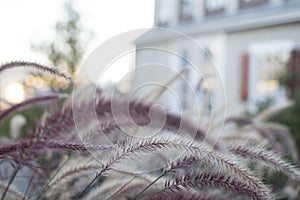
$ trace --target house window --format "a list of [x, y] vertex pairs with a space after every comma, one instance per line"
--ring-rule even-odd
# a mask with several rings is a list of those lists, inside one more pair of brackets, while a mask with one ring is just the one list
[[203, 79], [199, 80], [198, 84], [197, 85], [197, 90], [198, 100], [201, 112], [202, 114], [203, 112], [203, 116], [210, 116], [212, 111], [213, 101], [214, 95], [214, 91], [212, 85], [215, 77], [203, 77]]
[[259, 74], [256, 89], [258, 92], [258, 94], [263, 96], [266, 95], [270, 95], [278, 93], [279, 93], [280, 96], [278, 77], [277, 77], [279, 73], [287, 61], [288, 55], [287, 51], [286, 54], [282, 53], [283, 54], [273, 55], [263, 55], [260, 57], [258, 57], [259, 69]]
[[203, 77], [201, 78], [197, 84], [197, 93], [201, 111], [202, 112], [204, 117], [209, 117], [206, 119], [210, 118], [211, 114], [212, 114], [213, 106], [216, 102], [215, 98], [216, 98], [215, 92], [217, 91], [217, 77], [213, 69], [215, 68], [215, 67], [212, 61], [217, 59], [217, 54], [216, 47], [218, 46], [215, 42], [209, 41], [208, 43], [203, 45], [204, 52], [202, 53], [201, 72]]
[[182, 110], [186, 110], [188, 107], [188, 98], [186, 98], [190, 95], [188, 94], [189, 90], [188, 82], [190, 78], [190, 69], [191, 65], [190, 67], [188, 61], [187, 55], [188, 56], [186, 51], [183, 51], [181, 61], [180, 67], [184, 69], [184, 79], [182, 79], [182, 82], [180, 88], [180, 96], [181, 106]]
[[284, 89], [280, 87], [278, 79], [281, 72], [288, 61], [290, 53], [293, 48], [292, 42], [287, 41], [273, 41], [275, 42], [261, 43], [255, 44], [250, 47], [249, 54], [249, 100], [253, 103], [260, 100], [270, 97], [274, 99], [279, 103], [285, 101], [286, 95]]
[[179, 21], [187, 21], [192, 19], [193, 17], [193, 4], [194, 4], [193, 0], [180, 0], [179, 3]]
[[239, 8], [242, 9], [248, 8], [257, 7], [268, 4], [269, 0], [239, 0]]
[[169, 19], [169, 15], [168, 0], [160, 0], [158, 1], [157, 2], [157, 25], [160, 26], [166, 26], [168, 23]]
[[206, 16], [217, 15], [225, 13], [225, 9], [227, 1], [228, 0], [205, 0], [204, 2], [205, 14]]

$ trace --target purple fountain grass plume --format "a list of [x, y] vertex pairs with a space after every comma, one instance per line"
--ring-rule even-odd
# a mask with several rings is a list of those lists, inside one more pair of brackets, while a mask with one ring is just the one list
[[201, 166], [202, 167], [201, 163], [195, 156], [191, 155], [187, 155], [183, 156], [177, 160], [173, 162], [170, 163], [168, 167], [163, 170], [163, 174], [166, 174], [172, 172], [177, 172], [181, 169], [193, 170], [197, 170], [199, 168], [201, 168], [200, 170], [202, 170]]
[[[122, 133], [124, 129], [130, 129], [131, 125], [130, 123], [124, 123], [120, 124], [120, 123], [117, 124], [113, 121], [109, 121], [105, 122], [99, 122], [99, 124], [95, 127], [90, 129], [85, 132], [80, 134], [80, 138], [82, 141], [94, 143], [99, 143], [103, 145], [106, 144], [115, 144], [119, 141], [125, 140], [129, 137], [126, 133]], [[120, 127], [121, 125], [122, 129]]]
[[70, 82], [72, 82], [72, 78], [65, 74], [61, 72], [56, 68], [51, 68], [40, 64], [34, 63], [36, 62], [18, 61], [13, 61], [15, 62], [11, 62], [4, 64], [3, 63], [0, 67], [0, 73], [6, 70], [14, 68], [23, 67], [36, 69], [39, 71], [43, 72], [47, 72], [58, 77], [64, 78], [66, 80]]
[[[112, 124], [113, 118], [109, 116], [100, 119], [95, 115], [95, 111], [94, 107], [95, 103], [92, 101], [85, 101], [83, 102], [77, 102], [71, 105], [67, 102], [62, 110], [58, 111], [51, 115], [46, 116], [43, 122], [39, 125], [39, 129], [35, 131], [35, 134], [39, 134], [42, 133], [44, 138], [71, 137], [76, 137], [79, 135], [81, 139], [85, 140], [84, 138], [86, 134], [91, 136], [96, 133], [97, 128], [99, 133], [102, 127], [104, 132], [109, 132], [109, 125], [105, 126], [106, 122], [111, 122], [112, 127], [113, 129], [117, 128], [117, 124]], [[85, 132], [81, 132], [81, 128], [83, 131]], [[90, 132], [95, 131], [96, 132]]]
[[[184, 147], [188, 146], [192, 143], [191, 142], [187, 140], [182, 140], [176, 139], [176, 143], [170, 143], [170, 138], [165, 136], [160, 136], [160, 137], [149, 139], [129, 139], [125, 141], [121, 141], [116, 144], [116, 149], [114, 150], [115, 154], [108, 154], [110, 157], [107, 163], [103, 165], [101, 170], [98, 171], [98, 174], [90, 183], [76, 198], [77, 199], [81, 198], [81, 197], [92, 184], [105, 172], [106, 172], [111, 169], [113, 165], [117, 164], [118, 161], [127, 157], [131, 157], [135, 155], [135, 154], [139, 154], [145, 152], [151, 153], [152, 152], [165, 147], [170, 148], [175, 148], [176, 150], [180, 149], [180, 151], [184, 150], [183, 146]], [[122, 171], [121, 167], [119, 170]], [[171, 136], [174, 137], [174, 135]]]
[[286, 142], [292, 156], [295, 161], [298, 161], [299, 156], [298, 155], [298, 151], [294, 140], [289, 132], [286, 128], [281, 125], [269, 123], [267, 123], [246, 117], [240, 116], [238, 117], [231, 117], [226, 120], [226, 122], [234, 122], [238, 124], [245, 125], [250, 125], [252, 129], [254, 129], [258, 131], [262, 136], [266, 138], [272, 143], [274, 143], [276, 149], [281, 152], [284, 152], [282, 144], [277, 141], [278, 138], [281, 139]]
[[108, 145], [103, 146], [101, 145], [97, 146], [92, 144], [86, 143], [77, 143], [72, 141], [58, 140], [51, 140], [44, 143], [47, 148], [55, 149], [59, 150], [63, 152], [68, 151], [76, 151], [80, 152], [91, 151], [98, 151], [105, 150], [113, 147], [111, 146], [106, 146]]
[[91, 144], [83, 143], [77, 143], [72, 141], [60, 140], [37, 140], [33, 141], [29, 139], [24, 139], [18, 141], [0, 145], [0, 157], [7, 156], [5, 155], [10, 155], [18, 151], [24, 151], [28, 150], [32, 153], [36, 152], [37, 151], [49, 149], [55, 149], [63, 152], [70, 151], [86, 152], [87, 151], [97, 151], [104, 150], [112, 147], [108, 146], [96, 146]]
[[[29, 139], [23, 139], [18, 141], [5, 144], [1, 144], [0, 147], [0, 156], [2, 157], [8, 155], [12, 154], [10, 153], [15, 153], [16, 151], [23, 150], [30, 148], [32, 143]], [[38, 145], [34, 148], [38, 150], [42, 148], [43, 148], [43, 144], [41, 142], [40, 145]]]
[[[255, 145], [263, 145], [261, 146], [271, 145], [270, 141], [266, 140], [268, 139], [263, 138], [260, 136], [251, 136], [244, 134], [231, 134], [233, 135], [228, 135], [220, 138], [221, 141], [222, 139], [222, 143], [227, 145], [232, 144], [238, 144], [250, 146]], [[241, 131], [242, 133], [242, 130]]]
[[[245, 167], [243, 167], [240, 162], [239, 164], [236, 157], [235, 160], [229, 158], [231, 157], [227, 156], [221, 155], [215, 157], [218, 157], [219, 161], [216, 158], [216, 162], [220, 162], [220, 166], [217, 168], [222, 169], [223, 169], [226, 173], [233, 177], [237, 177], [235, 178], [240, 181], [243, 182], [251, 188], [262, 194], [264, 197], [269, 198], [271, 193], [270, 189], [263, 184], [260, 179], [253, 175], [253, 173]], [[208, 153], [208, 157], [214, 157], [209, 155]]]
[[121, 131], [120, 126], [124, 128], [127, 126], [130, 127], [130, 125], [129, 123], [125, 123], [119, 124], [121, 123], [116, 124], [114, 120], [108, 120], [105, 122], [106, 121], [102, 122], [102, 120], [100, 125], [99, 123], [99, 127], [95, 128], [97, 129], [91, 130], [92, 131], [86, 133], [85, 137], [89, 138], [89, 135], [97, 134], [99, 132], [104, 133], [106, 135], [111, 134], [113, 132], [118, 132], [119, 135], [120, 131]]
[[37, 127], [33, 134], [43, 138], [46, 139], [58, 138], [66, 136], [70, 136], [70, 134], [75, 127], [75, 123], [73, 117], [73, 113], [71, 108], [66, 108], [61, 111], [57, 111], [50, 115], [45, 117], [44, 121], [41, 122]]
[[[142, 127], [150, 125], [153, 128], [161, 128], [164, 130], [175, 132], [180, 132], [190, 136], [191, 137], [196, 140], [202, 141], [206, 142], [216, 149], [220, 149], [219, 145], [206, 136], [205, 132], [195, 125], [188, 120], [179, 115], [168, 113], [154, 112], [150, 113], [151, 104], [146, 104], [140, 101], [136, 100], [127, 101], [126, 99], [121, 100], [117, 99], [109, 100], [103, 98], [98, 101], [96, 106], [96, 110], [98, 117], [113, 116], [118, 123], [119, 118], [128, 120], [128, 122], [133, 122], [137, 125]], [[165, 116], [165, 122], [162, 127], [161, 125], [162, 120], [159, 120]], [[151, 123], [151, 120], [156, 120], [159, 124]], [[114, 110], [118, 112], [113, 112], [112, 107], [115, 105]], [[153, 115], [150, 117], [151, 113]]]
[[[300, 176], [298, 169], [282, 160], [279, 154], [260, 148], [255, 148], [250, 146], [261, 142], [247, 140], [239, 145], [222, 139], [217, 145], [199, 126], [180, 115], [170, 113], [153, 104], [140, 100], [129, 100], [124, 97], [112, 98], [107, 98], [103, 92], [92, 87], [87, 96], [85, 89], [79, 91], [66, 101], [62, 109], [46, 114], [33, 130], [29, 132], [27, 138], [0, 145], [0, 157], [10, 157], [17, 161], [19, 166], [36, 161], [46, 152], [71, 153], [75, 154], [75, 158], [82, 154], [87, 161], [92, 158], [85, 152], [89, 152], [94, 156], [98, 156], [100, 162], [86, 162], [75, 159], [55, 174], [54, 178], [49, 180], [49, 191], [43, 189], [39, 197], [45, 196], [44, 191], [53, 198], [59, 197], [57, 188], [66, 191], [68, 197], [78, 199], [89, 193], [90, 198], [93, 191], [104, 192], [110, 190], [112, 194], [111, 199], [122, 197], [135, 198], [139, 197], [149, 199], [220, 199], [219, 192], [229, 191], [229, 194], [236, 193], [241, 195], [245, 198], [260, 199], [269, 199], [273, 197], [269, 188], [262, 182], [260, 178], [245, 165], [244, 158], [265, 163], [269, 167], [282, 171], [298, 180]], [[275, 144], [277, 138], [285, 134], [283, 130], [268, 126], [249, 118], [229, 118], [226, 122], [234, 122], [246, 126], [239, 129], [243, 133], [248, 127], [265, 140]], [[48, 72], [62, 78], [69, 79], [55, 69], [27, 62], [13, 62], [0, 66], [0, 72], [16, 67], [29, 67]], [[0, 120], [14, 111], [33, 104], [54, 99], [45, 96], [23, 102], [3, 111], [0, 115]], [[112, 178], [118, 182], [118, 189], [103, 187], [110, 185]], [[148, 181], [145, 172], [150, 167], [156, 167]], [[94, 184], [102, 176], [109, 177], [100, 184]], [[92, 172], [98, 172], [94, 178], [90, 181]], [[122, 177], [126, 177], [129, 181], [123, 184]], [[83, 190], [78, 192], [78, 187], [82, 187]], [[135, 174], [137, 170], [144, 173]], [[275, 131], [279, 131], [280, 133], [271, 134]]]
[[262, 136], [266, 138], [272, 143], [277, 143], [275, 137], [271, 134], [270, 134], [268, 130], [263, 127], [255, 125], [257, 124], [253, 119], [246, 117], [240, 116], [238, 117], [231, 117], [226, 120], [226, 122], [232, 122], [243, 125], [248, 125], [255, 130], [257, 130]]
[[24, 101], [20, 103], [13, 105], [7, 109], [2, 111], [0, 114], [0, 121], [7, 116], [13, 112], [14, 112], [20, 109], [25, 107], [30, 106], [43, 102], [47, 101], [56, 100], [60, 98], [65, 98], [66, 96], [67, 95], [59, 94], [49, 94], [51, 95], [40, 96], [34, 97], [30, 99]]
[[[127, 142], [122, 142], [118, 144], [121, 152], [116, 154], [116, 156], [111, 157], [110, 161], [105, 164], [99, 172], [97, 176], [83, 191], [78, 197], [79, 198], [96, 179], [104, 172], [108, 170], [120, 160], [126, 157], [131, 157], [135, 154], [138, 154], [142, 152], [149, 152], [154, 151], [160, 148], [163, 148], [169, 151], [181, 152], [184, 151], [189, 151], [191, 155], [195, 155], [196, 159], [200, 161], [214, 165], [216, 169], [218, 169], [229, 174], [233, 177], [235, 177], [242, 182], [243, 182], [253, 189], [261, 193], [266, 197], [268, 197], [270, 192], [269, 189], [262, 184], [259, 179], [255, 178], [250, 171], [245, 168], [241, 167], [239, 163], [231, 158], [226, 157], [210, 150], [204, 148], [199, 144], [195, 144], [188, 141], [180, 140], [179, 138], [175, 138], [177, 139], [165, 137], [158, 137], [146, 140], [131, 140]], [[122, 170], [120, 167], [117, 169]]]
[[[93, 101], [80, 102], [78, 103], [74, 102], [72, 106], [72, 114], [77, 127], [82, 123], [86, 126], [86, 122], [89, 121], [89, 125], [93, 122], [98, 122], [94, 124], [110, 122], [109, 126], [103, 131], [107, 133], [112, 129], [118, 129], [123, 128], [119, 126], [127, 127], [134, 126], [144, 127], [145, 126], [150, 126], [153, 128], [162, 128], [163, 130], [167, 130], [175, 132], [181, 132], [187, 135], [191, 135], [191, 137], [197, 140], [207, 142], [217, 149], [219, 145], [209, 139], [201, 129], [194, 125], [189, 121], [181, 117], [174, 114], [166, 113], [166, 117], [165, 124], [161, 126], [151, 122], [151, 120], [155, 120], [161, 123], [160, 117], [165, 117], [159, 114], [161, 113], [155, 113], [155, 116], [149, 116], [154, 113], [150, 113], [151, 104], [146, 104], [142, 102], [136, 100], [132, 100], [128, 102], [124, 99], [113, 100], [105, 98], [105, 96], [101, 96], [97, 102]], [[116, 106], [113, 111], [112, 106]], [[93, 116], [96, 112], [97, 116]], [[115, 109], [118, 112], [114, 112]]]
[[291, 136], [288, 131], [277, 130], [273, 130], [264, 125], [267, 125], [265, 124], [255, 124], [250, 127], [251, 128], [258, 131], [259, 134], [263, 137], [269, 140], [269, 141], [272, 145], [274, 150], [282, 154], [290, 154], [294, 160], [295, 161], [297, 162], [298, 160], [298, 150], [295, 144], [295, 143], [291, 137]]
[[141, 199], [146, 200], [181, 200], [185, 199], [194, 200], [225, 200], [224, 195], [216, 194], [209, 194], [206, 192], [205, 191], [203, 192], [196, 190], [192, 190], [194, 189], [190, 188], [187, 190], [180, 189], [176, 188], [177, 189], [168, 190], [158, 193], [155, 195], [151, 197], [146, 197]]
[[275, 149], [280, 152], [284, 153], [284, 148], [282, 144], [277, 141], [276, 137], [271, 130], [269, 130], [265, 124], [265, 123], [260, 122], [256, 122], [256, 121], [250, 118], [246, 117], [232, 117], [227, 119], [227, 122], [235, 122], [242, 125], [248, 125], [249, 127], [250, 128], [257, 131], [260, 135], [267, 139], [271, 143], [273, 143]]
[[300, 171], [292, 165], [282, 159], [280, 155], [272, 151], [265, 149], [267, 148], [262, 148], [257, 146], [253, 147], [248, 147], [237, 145], [235, 146], [232, 145], [228, 146], [229, 151], [236, 155], [238, 155], [256, 161], [260, 161], [264, 163], [269, 167], [282, 172], [286, 174], [296, 180], [300, 180]]
[[[192, 174], [196, 175], [204, 171], [208, 173], [217, 173], [227, 175], [237, 180], [252, 189], [259, 192], [266, 197], [270, 195], [270, 190], [267, 188], [262, 186], [262, 183], [251, 175], [240, 166], [232, 166], [232, 168], [241, 168], [233, 170], [234, 172], [229, 172], [232, 171], [232, 170], [222, 169], [222, 166], [213, 166], [213, 163], [208, 164], [207, 167], [203, 166], [203, 162], [206, 163], [212, 161], [205, 161], [205, 157], [204, 159], [200, 159], [196, 157], [190, 156], [186, 156], [186, 157], [173, 163], [166, 169], [164, 171], [166, 174], [170, 172], [175, 173], [174, 176], [177, 177], [187, 173], [188, 171], [191, 175]], [[245, 174], [242, 176], [248, 176], [248, 178], [242, 177], [240, 176], [241, 172]], [[182, 173], [177, 173], [181, 170], [186, 170]]]
[[226, 175], [218, 173], [204, 172], [197, 175], [191, 174], [186, 174], [180, 178], [176, 178], [175, 181], [166, 181], [165, 188], [157, 193], [163, 193], [168, 190], [174, 191], [175, 190], [180, 190], [184, 189], [188, 190], [190, 188], [195, 188], [200, 189], [208, 187], [215, 188], [219, 188], [225, 190], [229, 189], [233, 190], [247, 198], [256, 199], [271, 199], [271, 197], [264, 194], [257, 190], [256, 190], [243, 182], [235, 178], [230, 175]]
[[[4, 144], [0, 146], [0, 155], [5, 155], [6, 153], [13, 152], [18, 150], [33, 149], [38, 150], [43, 147], [54, 148], [62, 150], [64, 149], [69, 151], [71, 150], [86, 151], [87, 144], [81, 144], [77, 142], [71, 142], [73, 141], [66, 142], [62, 142], [63, 138], [70, 136], [74, 138], [78, 134], [65, 134], [68, 133], [75, 132], [76, 130], [75, 123], [73, 117], [73, 113], [71, 108], [66, 108], [61, 111], [56, 112], [53, 114], [46, 117], [44, 121], [37, 126], [36, 130], [30, 133], [27, 139], [8, 144]], [[10, 109], [3, 113], [3, 117], [10, 112], [11, 112], [19, 107], [36, 102], [42, 101], [54, 98], [57, 98], [57, 94], [53, 96], [37, 97], [22, 103], [11, 109]], [[88, 120], [88, 117], [83, 117], [83, 120]], [[58, 138], [54, 142], [52, 141], [54, 138]], [[92, 149], [91, 146], [87, 149]], [[31, 145], [34, 144], [34, 147]]]
[[273, 144], [274, 148], [276, 151], [284, 153], [285, 151], [284, 152], [284, 147], [281, 143], [280, 144], [277, 140], [275, 135], [269, 130], [264, 127], [259, 126], [255, 125], [252, 125], [249, 127], [257, 131], [260, 135], [268, 140]]
[[[116, 150], [114, 154], [109, 155], [110, 157], [107, 163], [103, 165], [101, 170], [99, 170], [97, 175], [87, 186], [76, 198], [77, 199], [81, 198], [84, 194], [95, 181], [105, 172], [106, 172], [111, 169], [113, 165], [117, 163], [120, 160], [131, 155], [132, 156], [139, 153], [144, 152], [148, 152], [155, 151], [169, 145], [170, 147], [169, 140], [166, 138], [161, 138], [157, 139], [150, 139], [146, 140], [140, 139], [142, 140], [136, 139], [131, 139], [126, 141], [122, 141], [118, 143], [117, 142]], [[119, 169], [120, 171], [123, 169]]]
[[[238, 157], [227, 156], [218, 152], [213, 152], [215, 151], [208, 152], [206, 156], [204, 158], [200, 153], [200, 158], [199, 155], [200, 151], [204, 151], [201, 149], [197, 148], [192, 150], [193, 154], [198, 162], [207, 163], [213, 166], [214, 165], [217, 171], [222, 171], [225, 173], [237, 178], [238, 179], [248, 185], [252, 188], [258, 191], [259, 191], [266, 196], [270, 195], [270, 190], [262, 184], [260, 180], [253, 175], [247, 168], [242, 166], [240, 162], [238, 162]], [[182, 165], [180, 162], [177, 164]]]
[[[48, 140], [66, 140], [72, 141], [76, 143], [79, 143], [80, 141], [77, 133], [75, 121], [73, 115], [73, 111], [71, 107], [66, 107], [61, 110], [54, 111], [54, 113], [50, 114], [44, 116], [43, 120], [36, 126], [36, 129], [29, 134], [29, 138], [31, 137], [35, 137], [45, 141]], [[90, 113], [85, 113], [83, 109], [82, 114], [82, 115], [84, 119], [81, 119], [86, 122], [84, 123], [91, 122], [91, 118], [86, 116]]]
[[296, 145], [295, 141], [287, 128], [288, 127], [286, 127], [282, 125], [271, 123], [263, 123], [265, 124], [261, 125], [267, 129], [279, 139], [280, 139], [285, 143], [287, 144], [287, 148], [289, 149], [289, 152], [294, 160], [294, 161], [298, 161], [299, 158], [297, 145]]
[[226, 119], [226, 122], [232, 122], [242, 125], [246, 125], [251, 124], [253, 123], [253, 119], [248, 117], [243, 116], [240, 116], [236, 117], [230, 117]]
[[[242, 166], [240, 162], [237, 161], [237, 157], [230, 157], [220, 153], [216, 151], [212, 151], [204, 148], [203, 146], [199, 145], [192, 144], [184, 145], [184, 143], [176, 141], [177, 139], [168, 141], [170, 146], [176, 146], [178, 152], [181, 146], [181, 151], [186, 151], [186, 154], [190, 152], [190, 156], [195, 156], [195, 161], [200, 162], [205, 164], [209, 164], [221, 172], [229, 175], [244, 183], [254, 190], [256, 190], [267, 198], [270, 196], [270, 190], [257, 178], [246, 168]], [[180, 163], [180, 162], [176, 164], [183, 166], [189, 166], [185, 163]], [[190, 161], [190, 157], [189, 159], [183, 161]], [[140, 193], [143, 193], [146, 188]], [[176, 166], [171, 164], [174, 168]], [[164, 177], [164, 174], [160, 175]]]

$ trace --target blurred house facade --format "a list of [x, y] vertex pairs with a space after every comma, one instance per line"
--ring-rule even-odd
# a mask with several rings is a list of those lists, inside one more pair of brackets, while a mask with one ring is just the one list
[[[278, 75], [290, 57], [291, 51], [300, 47], [300, 1], [296, 0], [170, 0], [156, 0], [155, 26], [174, 30], [186, 34], [203, 47], [198, 49], [184, 40], [171, 34], [161, 34], [154, 30], [146, 33], [136, 40], [136, 66], [148, 65], [153, 62], [153, 67], [145, 66], [144, 70], [137, 70], [133, 85], [137, 87], [147, 82], [156, 82], [163, 84], [172, 77], [171, 73], [159, 66], [154, 66], [156, 62], [172, 68], [178, 72], [185, 66], [184, 76], [189, 83], [175, 83], [171, 86], [180, 100], [180, 106], [184, 109], [193, 109], [186, 106], [193, 97], [189, 94], [187, 87], [199, 88], [196, 95], [200, 102], [206, 102], [207, 110], [211, 110], [212, 106], [218, 107], [223, 97], [218, 96], [220, 92], [214, 90], [214, 79], [219, 77], [211, 72], [211, 68], [216, 68], [221, 78], [224, 88], [227, 102], [235, 104], [226, 112], [237, 113], [242, 111], [248, 106], [263, 98], [272, 97], [280, 102], [285, 101], [285, 95], [277, 80]], [[171, 95], [172, 91], [165, 93], [160, 101], [174, 109], [178, 103]], [[193, 77], [194, 72], [190, 65], [196, 66], [205, 78], [212, 75], [206, 86], [200, 81], [195, 81], [198, 77]], [[170, 56], [147, 48], [154, 47], [158, 49], [170, 49], [184, 57], [187, 61]], [[206, 101], [205, 97], [208, 93], [212, 96]], [[150, 92], [151, 88], [145, 89], [144, 93]], [[190, 59], [194, 63], [187, 63]]]

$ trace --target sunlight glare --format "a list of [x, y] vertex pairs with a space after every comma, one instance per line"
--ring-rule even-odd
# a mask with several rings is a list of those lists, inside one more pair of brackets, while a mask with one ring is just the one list
[[19, 103], [23, 101], [24, 99], [24, 89], [22, 84], [20, 83], [14, 82], [16, 83], [10, 83], [9, 86], [8, 84], [4, 90], [4, 95], [6, 100], [11, 103]]

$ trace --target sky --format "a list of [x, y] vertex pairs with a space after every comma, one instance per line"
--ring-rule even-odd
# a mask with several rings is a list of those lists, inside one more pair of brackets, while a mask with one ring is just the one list
[[[48, 63], [46, 57], [31, 50], [29, 45], [33, 42], [43, 41], [53, 37], [53, 28], [56, 22], [64, 17], [63, 8], [64, 1], [60, 0], [50, 0], [46, 1], [36, 0], [10, 0], [8, 1], [0, 1], [0, 63], [3, 63], [16, 60], [22, 60], [33, 61], [43, 63]], [[94, 32], [94, 37], [87, 48], [85, 58], [98, 46], [110, 38], [121, 33], [135, 29], [152, 27], [154, 22], [154, 0], [110, 0], [106, 1], [92, 0], [75, 0], [76, 9], [81, 13], [83, 27]], [[7, 83], [17, 81], [19, 73], [12, 71], [5, 76], [1, 76], [0, 84], [0, 88], [3, 92], [3, 86], [6, 87]]]
[[[0, 58], [0, 62], [7, 61], [14, 59], [36, 59], [36, 54], [30, 51], [30, 42], [45, 38], [50, 35], [56, 21], [63, 17], [63, 3], [66, 1], [56, 0], [50, 0], [46, 1], [36, 0], [11, 0], [9, 1], [0, 1]], [[154, 12], [154, 0], [111, 0], [107, 1], [91, 0], [76, 0], [77, 9], [82, 13], [82, 22], [83, 26], [95, 32], [95, 37], [90, 46], [88, 51], [90, 51], [104, 41], [120, 33], [134, 29], [141, 28], [147, 28], [153, 26]]]

